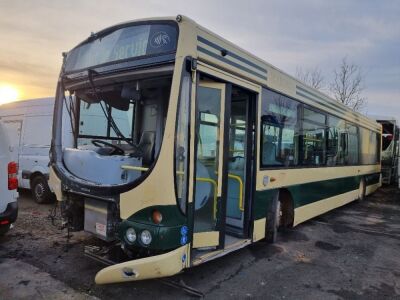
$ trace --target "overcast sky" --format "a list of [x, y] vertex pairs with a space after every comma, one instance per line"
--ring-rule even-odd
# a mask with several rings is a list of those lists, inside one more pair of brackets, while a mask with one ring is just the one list
[[400, 0], [366, 1], [333, 1], [317, 0], [295, 1], [231, 1], [157, 1], [153, 0], [137, 1], [119, 0], [109, 1], [102, 0], [88, 1], [44, 1], [0, 0], [0, 84], [12, 84], [22, 91], [21, 98], [29, 98], [54, 95], [57, 77], [61, 64], [61, 52], [68, 50], [88, 36], [91, 31], [96, 31], [122, 21], [145, 17], [183, 14], [279, 68], [293, 75], [298, 67], [305, 69], [319, 67], [328, 83], [332, 79], [334, 70], [346, 55], [349, 61], [361, 66], [365, 76], [365, 86], [364, 95], [368, 99], [367, 113], [374, 114], [394, 115], [400, 120]]

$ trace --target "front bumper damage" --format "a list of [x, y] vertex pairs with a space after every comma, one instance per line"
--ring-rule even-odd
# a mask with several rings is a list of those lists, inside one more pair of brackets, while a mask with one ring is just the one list
[[99, 271], [96, 276], [95, 279], [96, 284], [103, 284], [124, 282], [165, 277], [171, 276], [180, 273], [185, 268], [189, 266], [189, 245], [184, 245], [184, 246], [163, 254], [129, 261], [109, 266]]

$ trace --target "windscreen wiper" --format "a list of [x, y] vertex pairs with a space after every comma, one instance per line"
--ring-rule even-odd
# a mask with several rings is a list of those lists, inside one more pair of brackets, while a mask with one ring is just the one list
[[88, 69], [88, 78], [94, 94], [105, 116], [111, 127], [117, 136], [126, 142], [131, 146], [135, 148], [136, 151], [142, 152], [140, 148], [134, 143], [130, 139], [126, 138], [120, 130], [115, 122], [115, 121], [110, 112], [108, 105], [105, 102], [106, 108], [104, 108], [102, 101], [100, 98], [93, 81], [93, 74], [100, 74], [92, 69]]

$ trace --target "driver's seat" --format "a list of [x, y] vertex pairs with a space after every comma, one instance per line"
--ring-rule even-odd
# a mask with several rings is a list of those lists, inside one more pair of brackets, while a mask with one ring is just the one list
[[142, 161], [143, 165], [149, 166], [153, 161], [155, 144], [155, 132], [151, 131], [144, 131], [141, 137], [139, 142], [138, 147], [142, 152], [143, 156], [142, 157]]

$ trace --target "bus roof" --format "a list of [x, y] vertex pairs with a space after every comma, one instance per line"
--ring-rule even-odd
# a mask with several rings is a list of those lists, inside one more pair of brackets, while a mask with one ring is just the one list
[[[369, 118], [359, 113], [352, 110], [346, 106], [316, 89], [311, 87], [285, 72], [261, 59], [231, 42], [205, 28], [189, 18], [185, 16], [171, 17], [145, 18], [117, 24], [96, 32], [95, 35], [100, 35], [112, 30], [132, 24], [136, 23], [158, 21], [176, 21], [180, 28], [180, 35], [185, 35], [185, 38], [181, 39], [181, 45], [178, 44], [178, 53], [180, 48], [189, 49], [196, 53], [199, 60], [208, 63], [257, 83], [263, 86], [276, 90], [310, 105], [349, 121], [357, 123], [362, 126], [377, 131], [381, 131], [381, 125]], [[91, 35], [84, 41], [77, 45], [79, 46], [89, 40]], [[194, 39], [198, 42], [193, 44]]]

